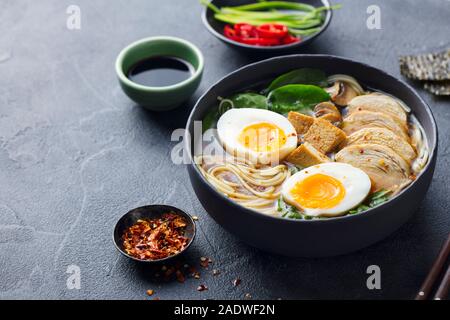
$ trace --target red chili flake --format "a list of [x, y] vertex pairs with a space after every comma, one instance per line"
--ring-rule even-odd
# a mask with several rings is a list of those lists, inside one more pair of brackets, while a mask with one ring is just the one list
[[200, 260], [200, 265], [204, 268], [208, 268], [209, 264], [212, 263], [212, 260], [208, 258], [204, 257], [201, 257]]
[[190, 266], [188, 270], [189, 270], [190, 273], [193, 273], [197, 271], [195, 267], [194, 266]]
[[203, 285], [199, 285], [197, 288], [197, 292], [198, 290], [199, 292], [208, 290], [208, 287], [206, 285], [202, 284]]
[[[185, 235], [185, 229], [187, 225], [185, 218], [175, 213], [171, 212], [162, 215], [162, 217], [157, 219], [139, 220], [125, 231], [122, 237], [124, 249], [126, 253], [135, 258], [142, 260], [156, 260], [163, 259], [181, 252], [186, 246], [189, 240]], [[160, 269], [165, 272], [165, 265]]]
[[233, 286], [236, 287], [240, 285], [241, 283], [241, 279], [237, 278], [238, 279], [233, 280]]
[[148, 296], [152, 296], [154, 294], [154, 290], [149, 290], [151, 289], [147, 290], [146, 292]]
[[364, 152], [363, 148], [362, 150], [361, 148], [359, 151], [360, 154], [363, 154]]
[[164, 275], [167, 279], [168, 278], [176, 271], [175, 267], [169, 267], [165, 273]]
[[191, 266], [189, 269], [189, 271], [190, 275], [196, 279], [200, 279], [200, 273], [198, 272], [197, 271], [195, 267]]
[[183, 273], [179, 270], [177, 270], [176, 273], [176, 277], [178, 282], [183, 283], [185, 282], [185, 277]]

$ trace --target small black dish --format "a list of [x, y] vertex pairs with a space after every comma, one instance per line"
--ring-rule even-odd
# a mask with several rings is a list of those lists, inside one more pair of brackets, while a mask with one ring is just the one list
[[[254, 46], [241, 43], [231, 40], [224, 36], [223, 30], [226, 23], [219, 21], [214, 18], [214, 13], [210, 8], [205, 7], [202, 13], [202, 19], [204, 24], [210, 33], [211, 33], [220, 40], [229, 45], [237, 49], [240, 49], [244, 51], [257, 52], [267, 54], [278, 54], [282, 52], [288, 52], [302, 47], [313, 40], [326, 30], [330, 23], [332, 18], [332, 10], [325, 11], [325, 19], [323, 24], [318, 32], [312, 35], [302, 37], [302, 41], [290, 44], [277, 46]], [[228, 6], [236, 6], [254, 3], [257, 1], [253, 0], [212, 0], [211, 3], [219, 7]], [[329, 0], [288, 0], [292, 2], [300, 2], [315, 6], [316, 7], [331, 7]]]
[[[150, 205], [132, 209], [119, 219], [115, 226], [113, 234], [113, 239], [116, 249], [125, 256], [135, 261], [149, 263], [156, 263], [165, 262], [178, 256], [186, 252], [192, 243], [196, 235], [196, 227], [193, 218], [185, 212], [175, 207], [167, 205]], [[187, 222], [186, 233], [185, 234], [189, 241], [185, 248], [179, 253], [163, 259], [153, 260], [141, 260], [127, 254], [123, 249], [122, 236], [125, 230], [136, 223], [140, 219], [153, 219], [161, 217], [164, 213], [173, 212], [185, 218]]]

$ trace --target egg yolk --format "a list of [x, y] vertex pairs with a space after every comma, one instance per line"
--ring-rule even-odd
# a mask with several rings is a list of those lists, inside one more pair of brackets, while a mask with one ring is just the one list
[[290, 192], [294, 200], [303, 208], [320, 209], [326, 209], [334, 207], [342, 201], [345, 195], [345, 189], [340, 181], [330, 176], [323, 174], [314, 174], [300, 181], [292, 188]]
[[248, 126], [243, 129], [239, 136], [239, 142], [248, 149], [253, 151], [260, 152], [268, 152], [278, 150], [281, 146], [285, 144], [286, 140], [286, 136], [283, 130], [273, 124], [264, 122], [253, 124]]

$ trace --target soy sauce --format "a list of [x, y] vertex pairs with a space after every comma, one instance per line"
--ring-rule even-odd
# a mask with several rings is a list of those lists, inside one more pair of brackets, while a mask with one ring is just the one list
[[181, 82], [191, 77], [194, 72], [194, 67], [189, 63], [179, 58], [170, 56], [159, 56], [157, 57], [153, 57], [140, 61], [130, 68], [127, 75], [130, 80], [141, 85], [153, 87], [160, 87], [173, 85]]

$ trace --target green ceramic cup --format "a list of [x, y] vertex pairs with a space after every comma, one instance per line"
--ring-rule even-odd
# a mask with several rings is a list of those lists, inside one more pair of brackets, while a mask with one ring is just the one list
[[[179, 106], [191, 96], [193, 95], [200, 83], [203, 71], [204, 63], [203, 55], [198, 48], [189, 42], [178, 38], [165, 36], [145, 38], [131, 44], [122, 50], [117, 58], [115, 68], [121, 87], [127, 96], [138, 104], [150, 110], [157, 111], [164, 111], [171, 110]], [[171, 56], [180, 58], [188, 62], [193, 66], [195, 71], [190, 78], [174, 85], [159, 87], [150, 87], [138, 84], [128, 79], [127, 73], [134, 64], [145, 59], [157, 56]]]

